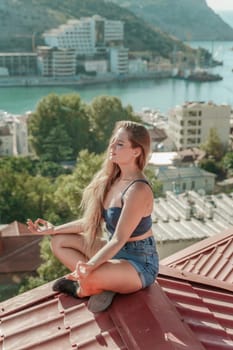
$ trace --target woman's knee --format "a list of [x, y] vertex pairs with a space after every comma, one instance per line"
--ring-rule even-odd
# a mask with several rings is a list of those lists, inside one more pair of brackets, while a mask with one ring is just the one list
[[63, 234], [65, 235], [60, 234], [58, 235], [53, 235], [51, 238], [51, 248], [52, 252], [56, 254], [56, 252], [60, 251], [63, 249], [70, 248], [82, 252], [80, 253], [84, 253], [85, 243], [83, 238], [82, 235], [72, 234]]
[[53, 253], [55, 253], [63, 247], [64, 239], [65, 238], [61, 235], [53, 235], [51, 238], [50, 246]]

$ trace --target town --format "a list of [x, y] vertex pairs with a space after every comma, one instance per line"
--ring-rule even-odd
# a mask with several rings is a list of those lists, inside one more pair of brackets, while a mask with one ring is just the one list
[[[157, 109], [145, 106], [140, 110], [122, 106], [120, 99], [103, 95], [86, 105], [76, 93], [62, 96], [51, 94], [40, 101], [36, 110], [16, 114], [0, 109], [0, 173], [1, 181], [0, 206], [0, 322], [1, 326], [0, 347], [7, 350], [46, 349], [133, 349], [144, 350], [183, 348], [194, 350], [230, 349], [233, 345], [232, 300], [233, 152], [233, 106], [224, 102], [191, 100], [175, 105], [165, 114]], [[51, 253], [51, 237], [45, 237], [42, 231], [34, 235], [26, 225], [28, 214], [30, 219], [42, 216], [56, 226], [80, 216], [81, 194], [101, 162], [109, 125], [114, 121], [120, 120], [119, 115], [143, 124], [149, 132], [152, 143], [151, 153], [145, 173], [150, 182], [153, 202], [151, 236], [155, 238], [160, 261], [158, 278], [149, 287], [130, 294], [117, 294], [107, 311], [95, 314], [89, 310], [87, 298], [81, 299], [52, 290], [52, 283], [59, 277], [64, 276], [69, 272]], [[0, 87], [69, 86], [78, 86], [108, 82], [147, 79], [168, 78], [202, 82], [223, 80], [220, 74], [208, 74], [199, 50], [183, 52], [174, 47], [173, 54], [167, 58], [147, 52], [131, 52], [129, 48], [124, 46], [124, 21], [112, 20], [96, 15], [69, 20], [64, 24], [44, 32], [43, 37], [44, 43], [37, 46], [34, 32], [31, 37], [32, 52], [0, 52]], [[212, 65], [222, 65], [219, 61], [212, 61]], [[42, 118], [50, 120], [43, 124]]]
[[[128, 48], [124, 46], [124, 23], [119, 20], [109, 20], [98, 15], [71, 20], [65, 24], [43, 33], [44, 46], [35, 46], [35, 38], [32, 34], [32, 52], [0, 52], [0, 86], [19, 86], [64, 85], [86, 84], [116, 80], [143, 79], [149, 79], [170, 77], [193, 80], [208, 81], [214, 81], [222, 78], [217, 75], [211, 74], [201, 69], [206, 63], [198, 50], [194, 55], [193, 49], [185, 52], [175, 48], [171, 58], [167, 58], [150, 53], [140, 52], [130, 52]], [[212, 60], [212, 64], [221, 64], [221, 62]]]

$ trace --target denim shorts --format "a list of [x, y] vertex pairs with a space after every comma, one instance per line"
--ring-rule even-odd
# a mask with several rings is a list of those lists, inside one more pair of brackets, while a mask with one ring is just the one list
[[159, 259], [158, 254], [156, 248], [156, 243], [154, 238], [155, 237], [151, 236], [143, 240], [127, 242], [123, 247], [112, 259], [122, 259], [126, 260], [131, 264], [132, 264], [137, 271], [140, 277], [142, 284], [143, 288], [148, 286], [152, 284], [155, 280], [158, 274], [159, 266]]

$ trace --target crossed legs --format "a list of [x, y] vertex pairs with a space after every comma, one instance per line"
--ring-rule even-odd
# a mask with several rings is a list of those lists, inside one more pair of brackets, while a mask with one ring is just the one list
[[[83, 297], [98, 294], [106, 290], [122, 293], [129, 293], [134, 292], [142, 288], [142, 284], [139, 275], [133, 266], [125, 260], [119, 260], [113, 259], [103, 264], [86, 277], [80, 281], [80, 286], [78, 292], [78, 296]], [[51, 246], [53, 253], [72, 273], [75, 269], [78, 261], [87, 261], [89, 257], [85, 254], [85, 247], [86, 245], [85, 236], [81, 234], [67, 234], [63, 235], [52, 235]], [[104, 240], [98, 240], [93, 247], [92, 254], [99, 250], [107, 242]]]

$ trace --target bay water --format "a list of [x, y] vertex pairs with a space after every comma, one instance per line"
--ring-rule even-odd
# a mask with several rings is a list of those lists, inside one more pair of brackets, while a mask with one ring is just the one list
[[186, 101], [212, 101], [218, 104], [226, 103], [233, 106], [233, 41], [231, 42], [190, 42], [189, 45], [193, 47], [201, 46], [209, 50], [217, 60], [223, 61], [223, 65], [208, 70], [213, 73], [219, 73], [223, 78], [223, 80], [214, 82], [195, 82], [180, 80], [169, 78], [164, 79], [142, 80], [126, 82], [119, 82], [103, 83], [96, 85], [85, 85], [73, 87], [62, 86], [58, 87], [0, 87], [0, 109], [14, 114], [22, 114], [28, 111], [34, 111], [39, 101], [45, 96], [51, 93], [55, 93], [59, 95], [71, 93], [75, 92], [79, 94], [82, 100], [89, 104], [96, 96], [107, 95], [119, 97], [124, 106], [131, 105], [135, 111], [141, 111], [145, 106], [159, 111], [166, 114], [171, 108]]

